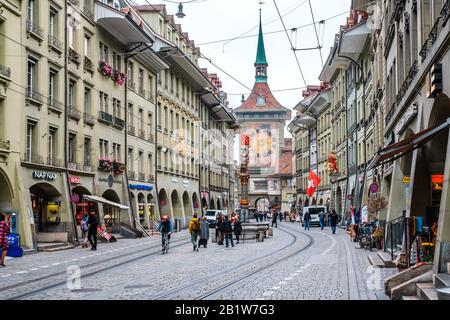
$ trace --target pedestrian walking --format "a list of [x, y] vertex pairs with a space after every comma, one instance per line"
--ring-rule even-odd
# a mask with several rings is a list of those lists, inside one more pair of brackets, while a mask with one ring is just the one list
[[283, 216], [281, 212], [281, 210], [278, 214], [280, 222], [282, 222], [283, 218]]
[[233, 230], [232, 229], [232, 225], [227, 215], [226, 214], [223, 224], [223, 231], [225, 238], [226, 247], [228, 248], [229, 246], [229, 240], [231, 243], [232, 247], [234, 247], [233, 239], [232, 234]]
[[4, 261], [9, 247], [8, 236], [10, 232], [10, 227], [6, 220], [6, 216], [4, 214], [0, 213], [0, 266], [5, 267]]
[[332, 233], [335, 234], [336, 232], [336, 228], [338, 220], [338, 216], [335, 210], [336, 209], [332, 209], [332, 210], [329, 216], [330, 224], [331, 225]]
[[80, 223], [81, 230], [82, 234], [82, 248], [87, 248], [88, 246], [88, 233], [89, 229], [88, 225], [89, 215], [86, 213], [85, 213]]
[[195, 213], [193, 217], [190, 221], [189, 226], [188, 228], [190, 233], [191, 239], [192, 245], [193, 243], [193, 251], [198, 251], [199, 243], [198, 244], [200, 234], [201, 232], [201, 228], [199, 219], [198, 219], [196, 214]]
[[310, 230], [310, 224], [311, 216], [309, 212], [310, 211], [306, 211], [306, 213], [304, 215], [304, 224], [305, 230]]
[[237, 243], [238, 244], [239, 244], [240, 238], [240, 236], [242, 232], [242, 226], [239, 215], [237, 216], [233, 225], [234, 227], [234, 233], [236, 237]]
[[203, 245], [205, 249], [207, 246], [207, 245], [209, 238], [209, 224], [207, 220], [207, 217], [203, 217], [202, 221], [201, 222], [201, 230], [200, 237], [199, 246]]
[[325, 225], [325, 213], [324, 211], [320, 211], [319, 214], [319, 218], [321, 230], [323, 230]]
[[220, 215], [218, 215], [216, 227], [216, 236], [218, 245], [223, 245], [224, 239], [224, 234], [223, 217], [220, 213]]
[[277, 217], [278, 219], [277, 214], [274, 213], [272, 219], [272, 227], [273, 227], [275, 223], [275, 227], [277, 227]]
[[91, 250], [96, 252], [97, 248], [97, 230], [99, 223], [98, 217], [95, 213], [95, 211], [91, 211], [88, 218], [88, 239], [91, 245]]
[[259, 212], [256, 212], [255, 215], [256, 222], [259, 222]]

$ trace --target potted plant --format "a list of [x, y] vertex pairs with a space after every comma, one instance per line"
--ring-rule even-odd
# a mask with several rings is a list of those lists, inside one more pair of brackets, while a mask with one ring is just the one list
[[375, 240], [375, 247], [378, 249], [382, 249], [382, 240], [384, 239], [384, 235], [382, 229], [378, 227], [374, 232], [372, 235]]
[[126, 76], [127, 78], [126, 74], [121, 72], [117, 70], [114, 70], [112, 76], [113, 81], [118, 85], [122, 86], [123, 85], [125, 84]]
[[100, 61], [99, 68], [100, 73], [106, 78], [114, 76], [113, 75], [113, 71], [112, 67], [108, 65], [105, 61]]

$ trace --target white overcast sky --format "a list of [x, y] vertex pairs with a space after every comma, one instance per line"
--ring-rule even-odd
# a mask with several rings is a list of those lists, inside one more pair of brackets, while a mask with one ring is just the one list
[[[256, 56], [257, 38], [259, 19], [259, 0], [201, 0], [195, 3], [184, 3], [184, 9], [185, 17], [181, 19], [175, 17], [176, 23], [180, 23], [184, 32], [188, 32], [190, 37], [200, 48], [202, 53], [216, 64], [251, 89], [254, 83], [254, 64]], [[268, 80], [272, 91], [293, 88], [304, 87], [304, 83], [282, 24], [278, 16], [273, 0], [265, 0], [262, 10], [263, 28], [263, 33], [283, 31], [265, 35], [265, 42], [266, 54], [269, 65], [268, 72]], [[306, 48], [317, 47], [317, 42], [308, 1], [302, 0], [276, 0], [278, 7], [283, 17], [284, 23], [295, 48]], [[350, 8], [350, 0], [311, 0], [315, 21], [326, 20], [324, 25], [317, 24], [319, 38], [322, 48], [323, 61], [326, 61], [336, 33], [338, 33], [340, 26], [345, 24]], [[210, 73], [218, 73], [223, 83], [223, 88], [229, 95], [230, 106], [234, 108], [239, 107], [242, 93], [247, 98], [250, 91], [203, 59], [199, 59], [200, 67], [206, 67]], [[322, 69], [319, 50], [299, 51], [297, 55], [307, 84], [319, 84], [318, 77]], [[302, 98], [302, 89], [273, 93], [279, 102], [287, 108], [292, 109]], [[178, 10], [178, 4], [161, 0], [157, 1], [149, 0], [151, 4], [165, 4], [168, 14], [175, 14]], [[225, 41], [213, 44], [204, 44], [209, 42], [237, 37], [247, 32], [246, 36], [254, 36], [227, 42]], [[145, 0], [134, 0], [138, 3], [145, 4]], [[292, 28], [297, 28], [297, 32], [291, 32]]]

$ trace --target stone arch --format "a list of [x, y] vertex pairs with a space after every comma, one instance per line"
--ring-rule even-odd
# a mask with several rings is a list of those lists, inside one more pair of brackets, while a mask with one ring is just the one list
[[185, 216], [185, 222], [190, 220], [193, 215], [193, 208], [191, 204], [191, 199], [190, 201], [189, 193], [186, 191], [185, 191], [182, 196], [183, 207]]
[[209, 209], [215, 210], [216, 208], [216, 204], [214, 198], [211, 198], [210, 201], [210, 205]]
[[192, 204], [194, 212], [195, 213], [199, 214], [200, 212], [201, 214], [201, 210], [199, 210], [199, 200], [198, 196], [196, 192], [195, 191], [192, 195]]
[[222, 210], [222, 206], [220, 200], [221, 199], [217, 199], [217, 210]]
[[182, 221], [184, 221], [183, 210], [179, 195], [177, 190], [173, 190], [171, 194], [171, 199], [172, 211], [173, 215], [172, 215], [174, 219], [179, 219]]
[[3, 208], [12, 209], [12, 203], [13, 193], [12, 191], [10, 182], [5, 173], [0, 168], [0, 208]]
[[78, 226], [79, 226], [84, 215], [89, 213], [92, 209], [96, 212], [98, 212], [97, 204], [94, 202], [84, 201], [83, 198], [84, 195], [91, 195], [91, 193], [88, 189], [83, 186], [75, 186], [71, 191], [72, 195], [76, 194], [79, 198], [78, 202], [74, 205], [75, 214], [75, 218]]
[[265, 197], [261, 197], [257, 199], [256, 199], [255, 203], [255, 207], [257, 211], [266, 212], [264, 211], [269, 211], [270, 203], [269, 198]]
[[53, 226], [53, 222], [60, 222], [61, 218], [60, 213], [58, 213], [56, 209], [49, 209], [50, 203], [57, 203], [61, 202], [61, 194], [55, 187], [47, 183], [43, 182], [41, 183], [37, 183], [30, 187], [30, 193], [32, 204], [35, 223], [38, 232], [49, 232]]
[[138, 211], [136, 213], [137, 217], [139, 217], [139, 220], [142, 225], [148, 225], [148, 214], [146, 213], [147, 207], [147, 200], [145, 196], [141, 191], [137, 196]]
[[153, 220], [154, 222], [156, 218], [155, 214], [156, 206], [155, 200], [152, 194], [148, 194], [147, 196], [148, 212], [150, 222], [151, 224]]
[[167, 191], [163, 188], [161, 189], [160, 189], [158, 197], [159, 201], [159, 205], [160, 215], [161, 216], [167, 215], [171, 217], [171, 219], [173, 218], [172, 211], [171, 213], [170, 203], [168, 197]]
[[340, 186], [338, 186], [336, 192], [336, 207], [335, 209], [338, 215], [341, 215], [342, 213], [342, 190]]
[[[103, 217], [107, 226], [113, 226], [122, 223], [130, 224], [128, 213], [128, 211], [119, 209], [115, 207], [107, 205], [108, 204], [103, 204]], [[112, 189], [108, 189], [103, 193], [102, 197], [110, 201], [121, 204], [120, 196]], [[132, 204], [133, 206], [133, 202], [131, 200]]]
[[206, 198], [204, 196], [202, 199], [202, 208], [208, 208], [208, 203]]

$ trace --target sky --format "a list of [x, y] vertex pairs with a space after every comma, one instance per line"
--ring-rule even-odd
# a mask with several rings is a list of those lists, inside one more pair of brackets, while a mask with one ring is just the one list
[[[190, 37], [200, 48], [201, 52], [215, 64], [251, 89], [254, 83], [256, 53], [259, 18], [259, 0], [201, 0], [184, 4], [184, 12], [186, 16], [182, 19], [175, 17], [176, 23], [180, 23], [184, 32], [188, 32]], [[322, 69], [320, 50], [298, 51], [296, 52], [305, 80], [304, 82], [287, 36], [280, 20], [273, 0], [265, 0], [262, 9], [263, 33], [277, 32], [265, 35], [265, 45], [268, 64], [268, 82], [275, 97], [285, 108], [292, 109], [302, 98], [302, 89], [280, 92], [275, 92], [278, 90], [305, 87], [305, 81], [309, 85], [319, 84], [318, 77]], [[308, 0], [275, 0], [295, 49], [318, 48], [317, 40]], [[350, 0], [310, 0], [316, 23], [322, 20], [326, 20], [324, 24], [316, 24], [320, 43], [322, 47], [322, 57], [325, 64], [336, 34], [340, 26], [345, 24], [350, 8]], [[223, 90], [228, 93], [231, 108], [238, 108], [243, 93], [246, 99], [251, 91], [203, 59], [199, 59], [200, 66], [208, 68], [208, 72], [218, 74], [223, 84]], [[178, 4], [173, 1], [149, 0], [153, 4], [165, 4], [169, 14], [175, 14], [178, 10]], [[209, 44], [214, 41], [235, 38], [245, 33], [251, 37]], [[145, 0], [134, 0], [143, 5]], [[296, 32], [292, 31], [293, 28], [297, 28]]]

